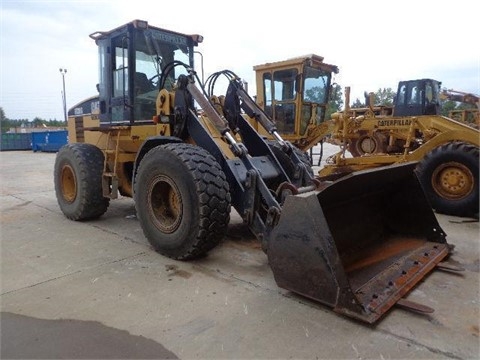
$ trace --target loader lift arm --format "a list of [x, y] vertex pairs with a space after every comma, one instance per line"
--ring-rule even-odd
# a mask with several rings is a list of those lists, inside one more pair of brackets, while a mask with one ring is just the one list
[[[228, 144], [237, 158], [233, 160], [226, 159], [221, 150], [200, 124], [192, 101], [183, 103], [186, 107], [176, 110], [181, 112], [186, 119], [188, 132], [195, 142], [203, 147], [215, 156], [228, 178], [234, 194], [238, 194], [231, 200], [234, 206], [259, 240], [263, 241], [262, 246], [266, 249], [268, 236], [278, 221], [281, 210], [281, 202], [288, 195], [308, 192], [316, 189], [319, 182], [312, 178], [308, 178], [309, 186], [299, 186], [299, 181], [294, 182], [285, 172], [268, 145], [242, 116], [239, 112], [234, 114], [235, 118], [236, 130], [241, 137], [242, 142], [238, 142], [230, 126], [233, 122], [220, 115], [207, 97], [204, 91], [199, 89], [195, 81], [196, 73], [190, 68], [188, 76], [181, 76], [175, 95], [175, 99], [185, 99], [190, 97], [198, 103], [210, 121]], [[274, 193], [263, 178], [279, 178], [283, 179]], [[276, 131], [272, 122], [263, 114], [261, 125], [273, 133]], [[230, 94], [235, 93], [245, 97], [245, 93], [239, 83], [234, 82], [234, 87], [229, 88]], [[283, 143], [286, 149], [291, 149], [292, 145], [282, 139], [277, 133], [276, 138]], [[298, 158], [299, 167], [304, 166]], [[292, 152], [294, 160], [296, 155]], [[307, 171], [302, 172], [308, 176]], [[253, 101], [249, 103], [255, 105]]]
[[[275, 124], [264, 111], [250, 96], [243, 86], [238, 76], [230, 70], [225, 70], [212, 74], [207, 81], [213, 82], [209, 87], [210, 89], [209, 97], [213, 95], [214, 79], [223, 74], [229, 79], [229, 83], [223, 105], [223, 113], [231, 128], [237, 131], [241, 134], [252, 133], [248, 136], [242, 136], [245, 142], [253, 139], [258, 142], [261, 137], [252, 128], [250, 122], [252, 119], [260, 124], [273, 139], [273, 143], [278, 144], [278, 147], [289, 160], [294, 167], [293, 175], [289, 179], [296, 188], [303, 188], [299, 191], [295, 189], [293, 193], [306, 192], [314, 189], [319, 185], [319, 181], [309, 172], [305, 163], [299, 156], [299, 151], [292, 143], [283, 139], [278, 130]], [[249, 149], [255, 150], [255, 144], [250, 144]], [[249, 117], [250, 121], [245, 121], [245, 115]]]

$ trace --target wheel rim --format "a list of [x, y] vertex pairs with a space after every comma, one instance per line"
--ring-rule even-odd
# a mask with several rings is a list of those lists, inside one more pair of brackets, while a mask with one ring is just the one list
[[70, 165], [66, 165], [62, 167], [61, 174], [61, 189], [63, 198], [69, 203], [71, 203], [76, 199], [77, 193], [77, 187], [75, 175], [73, 169]]
[[165, 233], [173, 233], [180, 225], [182, 218], [182, 200], [180, 192], [173, 180], [163, 175], [160, 175], [153, 179], [149, 187], [148, 198], [148, 204], [155, 226], [161, 231]]
[[370, 154], [374, 153], [377, 147], [377, 143], [375, 139], [372, 137], [366, 137], [364, 138], [359, 140], [358, 147], [359, 152], [363, 153], [364, 154]]
[[450, 199], [460, 199], [465, 197], [473, 190], [474, 184], [474, 178], [472, 173], [468, 167], [460, 163], [454, 162], [448, 162], [436, 168], [432, 176], [432, 181], [433, 189], [441, 196]]

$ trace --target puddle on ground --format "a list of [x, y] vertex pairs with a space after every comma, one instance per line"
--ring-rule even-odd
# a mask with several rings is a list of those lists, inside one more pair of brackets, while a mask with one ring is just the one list
[[104, 325], [99, 322], [74, 320], [69, 319], [53, 320], [40, 319], [1, 311], [0, 315], [1, 329], [1, 344], [0, 355], [1, 359], [179, 359], [176, 355], [157, 342], [141, 336], [132, 335], [126, 331], [113, 328]]

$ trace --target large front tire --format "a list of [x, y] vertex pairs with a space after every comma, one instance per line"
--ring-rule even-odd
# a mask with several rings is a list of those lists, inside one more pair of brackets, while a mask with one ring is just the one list
[[452, 142], [436, 148], [426, 155], [419, 164], [416, 170], [420, 181], [428, 198], [430, 199], [432, 207], [438, 212], [449, 215], [460, 216], [478, 216], [479, 208], [479, 148], [472, 145], [460, 142]]
[[104, 160], [104, 156], [102, 151], [94, 145], [83, 143], [74, 143], [63, 146], [57, 153], [54, 168], [54, 181], [56, 196], [60, 208], [66, 217], [72, 220], [88, 220], [98, 218], [106, 212], [109, 205], [109, 198], [103, 197], [102, 184], [102, 179]]
[[203, 256], [220, 242], [226, 233], [230, 217], [230, 196], [228, 183], [223, 172], [215, 158], [202, 148], [193, 145], [176, 143], [158, 146], [149, 151], [140, 162], [134, 184], [134, 199], [138, 218], [141, 224], [145, 236], [156, 251], [171, 258], [179, 260], [189, 260]]

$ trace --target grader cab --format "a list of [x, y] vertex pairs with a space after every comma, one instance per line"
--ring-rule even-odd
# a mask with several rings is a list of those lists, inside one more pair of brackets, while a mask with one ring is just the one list
[[[320, 181], [302, 160], [290, 142], [282, 138], [272, 118], [248, 94], [235, 74], [228, 71], [230, 84], [222, 107], [208, 95], [194, 69], [194, 49], [202, 40], [201, 35], [187, 35], [151, 26], [145, 21], [136, 20], [110, 31], [91, 34], [99, 47], [101, 73], [98, 98], [87, 99], [71, 110], [69, 120], [69, 143], [58, 152], [55, 164], [54, 179], [58, 204], [67, 218], [78, 221], [98, 218], [107, 211], [110, 201], [120, 194], [133, 197], [138, 218], [145, 236], [156, 251], [173, 259], [191, 260], [206, 254], [226, 235], [232, 205], [262, 245], [278, 286], [331, 306], [339, 313], [370, 323], [377, 321], [396, 303], [418, 311], [426, 311], [420, 305], [405, 301], [403, 297], [434, 268], [440, 266], [449, 255], [449, 246], [413, 171], [414, 163], [359, 172], [336, 181]], [[253, 121], [273, 138], [273, 144], [252, 125]], [[298, 74], [299, 85], [307, 76]]]

